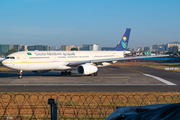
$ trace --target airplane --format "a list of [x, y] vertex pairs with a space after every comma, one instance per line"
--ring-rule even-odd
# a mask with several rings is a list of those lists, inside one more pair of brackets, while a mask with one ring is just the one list
[[122, 37], [117, 45], [114, 50], [110, 51], [24, 51], [13, 53], [7, 56], [6, 57], [2, 62], [3, 65], [11, 69], [17, 70], [20, 80], [23, 76], [23, 71], [31, 71], [38, 74], [48, 72], [54, 70], [61, 71], [61, 75], [71, 75], [71, 71], [73, 70], [77, 70], [77, 73], [81, 75], [92, 75], [97, 76], [98, 68], [108, 66], [115, 63], [120, 61], [131, 60], [140, 58], [144, 58], [161, 57], [170, 56], [168, 55], [161, 55], [147, 56], [129, 57], [125, 57], [123, 56], [131, 52], [127, 51], [131, 28], [127, 28], [124, 33]]

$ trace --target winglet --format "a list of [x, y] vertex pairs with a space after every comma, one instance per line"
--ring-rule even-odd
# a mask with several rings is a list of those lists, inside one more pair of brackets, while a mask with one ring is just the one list
[[131, 29], [130, 28], [126, 28], [126, 30], [121, 39], [113, 51], [122, 51], [127, 50], [129, 38]]

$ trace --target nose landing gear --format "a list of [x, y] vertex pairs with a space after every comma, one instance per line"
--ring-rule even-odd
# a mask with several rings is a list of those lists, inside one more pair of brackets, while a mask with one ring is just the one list
[[18, 70], [17, 73], [19, 74], [18, 78], [20, 79], [23, 78], [23, 73], [22, 75], [23, 71], [22, 70]]

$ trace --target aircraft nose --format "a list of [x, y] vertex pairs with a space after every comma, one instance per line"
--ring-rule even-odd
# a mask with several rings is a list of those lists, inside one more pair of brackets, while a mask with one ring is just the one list
[[4, 60], [0, 62], [0, 65], [3, 65], [5, 60]]

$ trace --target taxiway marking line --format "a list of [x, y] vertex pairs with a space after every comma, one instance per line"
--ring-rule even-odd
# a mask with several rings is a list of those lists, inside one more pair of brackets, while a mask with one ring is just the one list
[[164, 86], [164, 84], [0, 84], [0, 86], [25, 86], [23, 87], [30, 86]]
[[129, 77], [96, 77], [99, 78], [105, 78], [109, 79], [110, 78], [115, 78], [113, 79], [118, 78], [131, 78]]
[[126, 68], [140, 73], [146, 76], [151, 77], [166, 84], [169, 85], [177, 85], [164, 79], [159, 77], [148, 74], [146, 74], [140, 71], [136, 70], [126, 67], [124, 68]]
[[146, 76], [148, 76], [160, 81], [168, 85], [177, 85], [164, 79], [159, 77], [148, 74], [143, 74]]
[[[131, 69], [131, 68], [125, 67], [126, 68], [130, 70], [132, 70], [142, 74], [146, 74], [142, 72], [137, 70], [139, 70]], [[124, 66], [123, 66], [124, 67]]]

